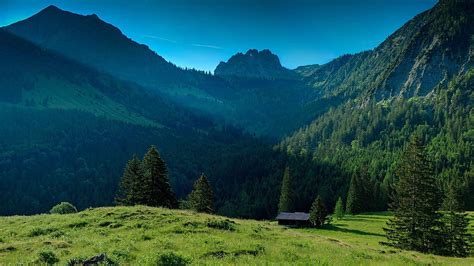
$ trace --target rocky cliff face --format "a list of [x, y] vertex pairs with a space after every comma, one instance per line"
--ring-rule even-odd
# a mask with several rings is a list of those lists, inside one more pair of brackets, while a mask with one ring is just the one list
[[255, 78], [274, 79], [283, 79], [296, 78], [296, 74], [282, 66], [278, 57], [268, 50], [259, 51], [254, 49], [250, 49], [245, 54], [239, 53], [233, 56], [226, 62], [220, 62], [214, 71], [215, 75], [222, 76], [231, 76]]
[[374, 96], [378, 99], [388, 99], [394, 97], [400, 97], [409, 98], [415, 96], [429, 96], [438, 85], [445, 84], [455, 76], [464, 72], [473, 67], [474, 43], [474, 1], [460, 0], [442, 0], [435, 7], [415, 17], [398, 30], [379, 46], [373, 50], [353, 55], [345, 55], [319, 68], [306, 78], [307, 82], [317, 89], [333, 95], [342, 94], [356, 97], [361, 95]]

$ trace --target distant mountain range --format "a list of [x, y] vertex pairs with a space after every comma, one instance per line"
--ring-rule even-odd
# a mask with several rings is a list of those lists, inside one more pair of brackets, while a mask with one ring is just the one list
[[[96, 178], [107, 193], [93, 192], [100, 200], [86, 199], [80, 206], [110, 203], [122, 165], [134, 153], [140, 153], [150, 144], [161, 146], [170, 165], [173, 185], [181, 196], [189, 191], [194, 176], [204, 170], [210, 173], [211, 180], [216, 187], [217, 206], [223, 214], [251, 217], [270, 217], [273, 213], [282, 170], [287, 164], [293, 169], [299, 192], [299, 209], [307, 209], [316, 194], [321, 194], [326, 201], [332, 203], [340, 195], [346, 195], [349, 178], [363, 166], [377, 190], [386, 192], [395, 178], [396, 162], [410, 135], [416, 133], [423, 135], [438, 178], [444, 182], [455, 176], [464, 182], [468, 194], [474, 195], [474, 183], [472, 159], [474, 155], [473, 107], [474, 69], [474, 2], [460, 0], [441, 0], [431, 9], [415, 17], [372, 50], [339, 57], [326, 64], [302, 66], [292, 70], [282, 67], [278, 57], [268, 50], [250, 50], [244, 53], [238, 53], [216, 67], [214, 75], [177, 67], [144, 45], [135, 42], [95, 15], [84, 16], [71, 13], [52, 6], [27, 19], [3, 28], [0, 34], [0, 103], [0, 117], [7, 121], [0, 130], [4, 137], [0, 142], [0, 177], [8, 180], [8, 186], [0, 186], [0, 193], [10, 187], [28, 186], [32, 191], [47, 184], [50, 194], [65, 189], [78, 197], [77, 192], [67, 187], [68, 182], [77, 182], [84, 191]], [[53, 202], [58, 199], [39, 192], [30, 198], [9, 194], [3, 199], [24, 202], [20, 210], [35, 211], [27, 202]], [[52, 185], [57, 178], [63, 178], [63, 188]], [[37, 173], [38, 179], [26, 178]], [[67, 199], [67, 192], [59, 198]]]

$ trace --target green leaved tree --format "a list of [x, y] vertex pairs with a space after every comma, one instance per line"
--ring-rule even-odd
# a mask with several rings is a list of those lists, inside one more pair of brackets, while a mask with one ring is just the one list
[[437, 246], [441, 240], [439, 229], [441, 227], [440, 220], [440, 214], [437, 212], [440, 206], [440, 193], [433, 175], [431, 166], [425, 155], [424, 147], [420, 138], [415, 135], [411, 139], [402, 157], [398, 173], [398, 181], [395, 186], [395, 192], [392, 204], [390, 206], [395, 216], [387, 222], [387, 227], [384, 228], [388, 242], [384, 243], [401, 249], [418, 251], [428, 253], [435, 253], [438, 251]]
[[118, 205], [129, 205], [146, 204], [145, 196], [143, 192], [143, 188], [147, 185], [145, 182], [143, 165], [141, 161], [134, 155], [132, 159], [127, 162], [122, 178], [119, 185], [119, 189], [117, 194], [115, 200]]
[[336, 203], [334, 211], [334, 215], [337, 219], [341, 219], [343, 218], [345, 214], [344, 209], [343, 202], [341, 197], [339, 197]]
[[145, 155], [143, 161], [144, 174], [145, 178], [145, 182], [146, 186], [143, 187], [142, 192], [145, 196], [146, 200], [146, 205], [153, 206], [157, 206], [171, 208], [176, 208], [178, 204], [176, 197], [172, 190], [169, 182], [167, 168], [165, 163], [155, 146], [151, 146], [151, 147]]
[[351, 179], [349, 190], [347, 195], [346, 204], [346, 212], [349, 214], [356, 214], [360, 213], [361, 209], [361, 203], [360, 205], [361, 198], [361, 194], [360, 192], [361, 190], [359, 186], [359, 181], [356, 175], [353, 175]]
[[284, 173], [281, 189], [280, 200], [279, 199], [278, 211], [281, 212], [288, 212], [292, 210], [293, 206], [294, 194], [292, 184], [292, 179], [290, 173], [289, 167], [286, 167]]
[[194, 190], [190, 193], [188, 202], [190, 207], [195, 210], [199, 212], [212, 213], [214, 209], [213, 204], [213, 192], [209, 182], [206, 176], [203, 173], [198, 180], [194, 184]]
[[469, 220], [466, 213], [464, 211], [460, 198], [460, 189], [454, 182], [450, 182], [446, 192], [445, 199], [443, 203], [443, 209], [445, 212], [443, 216], [443, 228], [442, 232], [443, 236], [443, 246], [441, 249], [441, 255], [461, 257], [465, 257], [469, 255], [472, 240], [472, 236], [468, 233]]
[[324, 225], [326, 221], [328, 213], [326, 208], [320, 196], [318, 195], [312, 205], [310, 211], [310, 221], [314, 226], [319, 228], [320, 227]]

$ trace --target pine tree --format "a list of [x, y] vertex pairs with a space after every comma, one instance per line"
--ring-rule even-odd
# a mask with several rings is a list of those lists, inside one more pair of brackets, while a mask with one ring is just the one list
[[334, 216], [338, 219], [342, 219], [344, 216], [345, 215], [344, 210], [343, 202], [341, 197], [339, 197], [336, 203], [334, 211]]
[[358, 179], [356, 175], [353, 175], [351, 179], [349, 190], [347, 195], [346, 204], [346, 213], [351, 214], [356, 214], [360, 213], [361, 208], [360, 205], [360, 196], [361, 198]]
[[198, 180], [194, 183], [194, 187], [193, 191], [189, 194], [189, 204], [191, 208], [199, 212], [212, 213], [213, 211], [213, 192], [208, 180], [206, 176], [203, 173]]
[[123, 176], [119, 185], [119, 190], [116, 197], [116, 203], [119, 205], [128, 205], [145, 204], [144, 195], [142, 192], [142, 188], [144, 184], [144, 172], [142, 162], [136, 157], [138, 156], [134, 156], [131, 160], [127, 162], [124, 172]]
[[445, 199], [443, 203], [443, 210], [445, 210], [442, 221], [443, 221], [443, 245], [439, 254], [449, 256], [464, 257], [469, 256], [472, 237], [468, 232], [469, 221], [460, 201], [459, 188], [452, 182], [451, 182], [446, 192]]
[[320, 227], [324, 225], [327, 217], [327, 211], [325, 206], [320, 196], [318, 195], [312, 205], [310, 211], [310, 221], [314, 226], [319, 228]]
[[292, 187], [292, 182], [289, 167], [286, 167], [283, 178], [281, 189], [280, 200], [279, 199], [278, 211], [281, 212], [288, 212], [292, 210], [293, 206], [293, 199], [294, 195]]
[[436, 252], [436, 244], [441, 242], [439, 229], [440, 225], [439, 218], [441, 217], [437, 211], [440, 206], [440, 194], [433, 176], [430, 164], [424, 153], [424, 148], [420, 139], [415, 135], [411, 140], [402, 157], [401, 163], [399, 167], [398, 176], [399, 179], [395, 186], [395, 193], [392, 204], [390, 206], [394, 213], [394, 217], [387, 222], [387, 228], [384, 228], [388, 242], [386, 244], [402, 249], [413, 250], [423, 252]]
[[158, 150], [153, 145], [145, 155], [143, 161], [144, 168], [145, 172], [145, 180], [146, 186], [143, 187], [143, 192], [146, 196], [146, 205], [159, 207], [158, 206], [170, 208], [175, 208], [178, 204], [175, 195], [172, 190], [169, 181], [167, 174], [167, 168], [165, 163], [159, 154]]

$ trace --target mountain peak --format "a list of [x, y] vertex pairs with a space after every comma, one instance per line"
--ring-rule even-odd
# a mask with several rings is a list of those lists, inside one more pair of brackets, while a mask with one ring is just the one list
[[42, 12], [51, 12], [64, 11], [62, 10], [56, 6], [54, 5], [50, 5], [48, 6], [41, 11]]
[[256, 49], [250, 49], [244, 54], [239, 52], [233, 56], [226, 62], [220, 62], [214, 72], [216, 75], [225, 76], [235, 76], [256, 78], [275, 79], [283, 78], [284, 79], [295, 77], [292, 72], [282, 66], [277, 55], [273, 54], [270, 50], [266, 49], [260, 51]]

